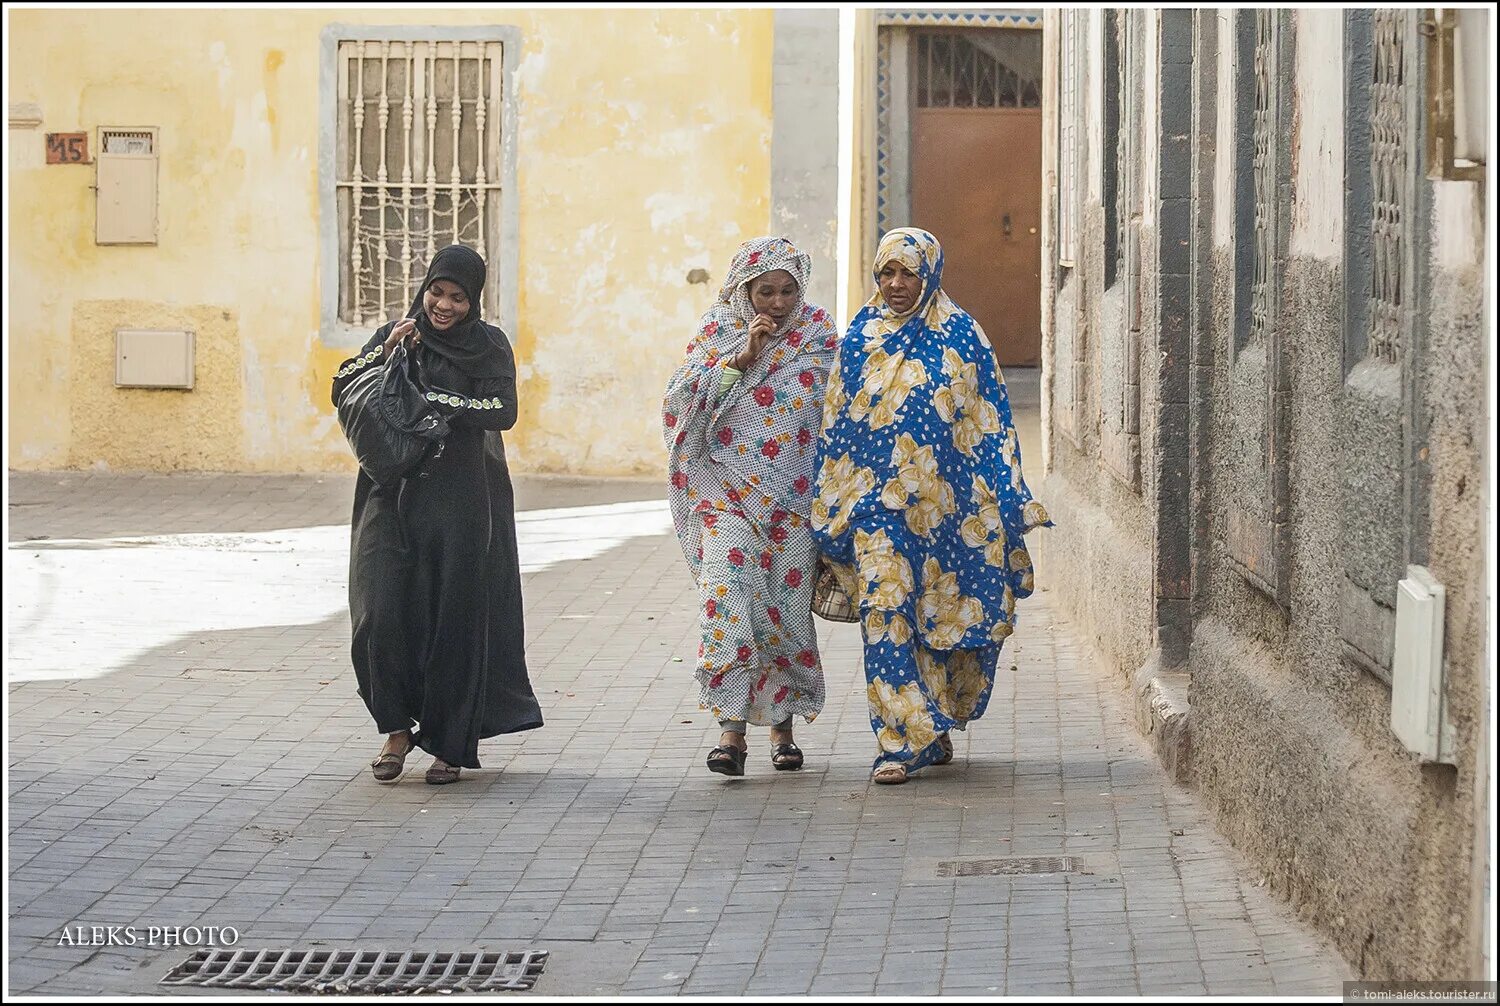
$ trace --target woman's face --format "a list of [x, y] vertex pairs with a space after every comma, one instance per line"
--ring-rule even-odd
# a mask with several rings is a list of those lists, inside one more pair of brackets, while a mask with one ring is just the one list
[[785, 270], [775, 270], [756, 277], [750, 284], [750, 297], [752, 305], [757, 313], [767, 315], [779, 323], [786, 319], [799, 302], [799, 288], [791, 273]]
[[922, 279], [898, 261], [892, 260], [884, 265], [878, 276], [879, 288], [886, 302], [896, 314], [905, 314], [915, 306], [922, 290]]
[[434, 329], [441, 331], [449, 329], [469, 313], [470, 304], [468, 296], [459, 284], [446, 280], [439, 279], [433, 281], [424, 293], [424, 309]]

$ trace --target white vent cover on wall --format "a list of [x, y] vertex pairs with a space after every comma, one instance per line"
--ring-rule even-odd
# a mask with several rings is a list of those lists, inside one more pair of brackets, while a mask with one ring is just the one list
[[124, 387], [193, 390], [195, 375], [195, 338], [193, 332], [181, 330], [116, 329], [116, 367], [115, 386]]
[[154, 153], [154, 137], [151, 131], [141, 130], [124, 130], [104, 129], [102, 133], [101, 151], [106, 154], [115, 155], [149, 155]]
[[1446, 712], [1443, 667], [1445, 591], [1425, 567], [1409, 566], [1407, 578], [1398, 582], [1396, 630], [1392, 668], [1391, 728], [1404, 745], [1424, 762], [1454, 763], [1454, 731]]

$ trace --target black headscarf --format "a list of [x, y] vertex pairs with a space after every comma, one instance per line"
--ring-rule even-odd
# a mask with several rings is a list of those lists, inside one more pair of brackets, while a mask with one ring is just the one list
[[[489, 378], [501, 376], [511, 371], [510, 354], [499, 339], [501, 334], [481, 319], [481, 303], [486, 277], [486, 264], [479, 254], [466, 246], [453, 245], [444, 248], [435, 255], [408, 313], [421, 333], [423, 345], [451, 362], [471, 378]], [[435, 280], [444, 280], [458, 284], [468, 296], [469, 308], [467, 314], [445, 331], [434, 328], [424, 309], [424, 294]]]

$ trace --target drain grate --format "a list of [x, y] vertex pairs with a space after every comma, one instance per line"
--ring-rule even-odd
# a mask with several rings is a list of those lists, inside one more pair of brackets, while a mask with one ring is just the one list
[[1076, 872], [1077, 860], [1073, 856], [1050, 857], [1029, 857], [1018, 856], [992, 859], [940, 861], [936, 873], [943, 878], [960, 877], [1012, 875], [1035, 875]]
[[431, 953], [347, 950], [243, 950], [201, 949], [162, 978], [159, 984], [320, 993], [374, 993], [530, 991], [543, 969], [548, 955], [546, 951], [498, 953], [476, 952]]

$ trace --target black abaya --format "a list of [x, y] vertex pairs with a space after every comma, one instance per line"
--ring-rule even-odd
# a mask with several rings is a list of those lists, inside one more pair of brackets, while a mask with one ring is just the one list
[[[501, 330], [486, 326], [501, 356], [490, 360], [484, 377], [472, 377], [449, 359], [420, 342], [415, 349], [430, 386], [482, 401], [500, 400], [501, 408], [441, 408], [453, 426], [441, 456], [426, 463], [422, 475], [389, 487], [376, 486], [362, 470], [357, 478], [351, 529], [350, 610], [353, 627], [352, 657], [360, 693], [382, 734], [418, 727], [418, 746], [450, 765], [477, 769], [479, 739], [539, 727], [543, 719], [527, 674], [513, 494], [500, 433], [516, 421], [515, 366], [509, 344]], [[384, 342], [392, 326], [386, 324], [334, 380], [334, 399], [361, 368], [349, 369]], [[383, 353], [365, 366], [381, 366]]]

